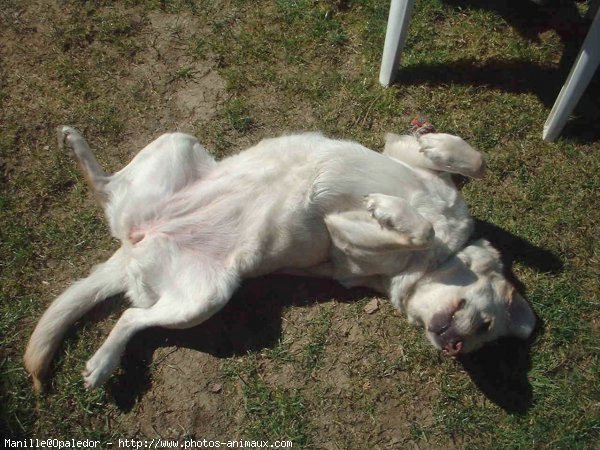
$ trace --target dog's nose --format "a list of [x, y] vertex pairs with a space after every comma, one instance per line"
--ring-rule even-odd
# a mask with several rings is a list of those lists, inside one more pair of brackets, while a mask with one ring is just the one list
[[457, 302], [455, 307], [449, 312], [443, 313], [436, 313], [432, 318], [427, 326], [427, 330], [432, 333], [436, 334], [439, 336], [445, 333], [452, 325], [455, 318], [456, 313], [463, 308], [466, 302], [465, 298], [461, 298]]
[[437, 335], [441, 335], [449, 329], [452, 324], [452, 318], [442, 317], [438, 316], [434, 316], [433, 320], [430, 323], [427, 328], [428, 331]]

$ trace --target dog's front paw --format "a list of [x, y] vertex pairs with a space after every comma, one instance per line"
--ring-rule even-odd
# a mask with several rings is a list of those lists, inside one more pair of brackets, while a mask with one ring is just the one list
[[111, 354], [106, 354], [100, 349], [86, 364], [84, 371], [82, 373], [86, 389], [91, 390], [101, 385], [107, 380], [117, 367], [119, 363], [119, 357]]
[[423, 135], [418, 138], [421, 153], [422, 153], [429, 159], [435, 163], [448, 168], [451, 168], [453, 163], [453, 153], [461, 152], [463, 146], [468, 146], [465, 141], [458, 137], [446, 134], [433, 133]]
[[379, 222], [381, 226], [403, 232], [404, 230], [400, 229], [401, 223], [397, 223], [396, 213], [398, 208], [394, 208], [391, 199], [391, 197], [380, 194], [370, 194], [365, 197], [364, 202], [366, 209], [370, 212], [372, 217]]
[[424, 218], [407, 202], [401, 198], [380, 194], [371, 194], [365, 197], [365, 206], [372, 216], [383, 227], [394, 231], [403, 237], [408, 247], [425, 247], [432, 244], [435, 234], [432, 224]]
[[420, 147], [420, 152], [424, 154], [434, 165], [437, 170], [460, 174], [475, 178], [479, 178], [484, 175], [485, 165], [482, 154], [476, 150], [460, 137], [448, 134], [438, 133], [431, 133], [420, 136], [418, 140]]

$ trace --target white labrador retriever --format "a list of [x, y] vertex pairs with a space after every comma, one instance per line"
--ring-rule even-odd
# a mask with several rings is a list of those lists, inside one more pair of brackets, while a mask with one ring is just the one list
[[117, 366], [127, 342], [134, 333], [146, 327], [186, 328], [196, 326], [220, 310], [228, 301], [243, 279], [275, 272], [282, 272], [334, 278], [346, 286], [366, 286], [389, 296], [393, 305], [407, 314], [410, 321], [423, 326], [431, 343], [449, 356], [473, 350], [503, 335], [530, 336], [536, 317], [527, 303], [504, 278], [498, 253], [483, 239], [467, 245], [473, 223], [466, 205], [451, 180], [450, 172], [478, 178], [483, 173], [483, 157], [462, 139], [446, 134], [428, 134], [421, 137], [388, 135], [383, 155], [350, 141], [333, 140], [316, 133], [270, 138], [239, 154], [217, 163], [193, 136], [177, 133], [163, 135], [143, 149], [125, 168], [111, 176], [104, 174], [83, 137], [71, 127], [60, 127], [58, 140], [72, 150], [87, 180], [102, 201], [112, 234], [123, 243], [113, 256], [95, 268], [87, 278], [77, 281], [53, 302], [34, 329], [25, 354], [25, 365], [38, 389], [67, 327], [105, 298], [124, 291], [132, 304], [122, 315], [104, 343], [87, 363], [83, 375], [88, 389], [104, 383]]

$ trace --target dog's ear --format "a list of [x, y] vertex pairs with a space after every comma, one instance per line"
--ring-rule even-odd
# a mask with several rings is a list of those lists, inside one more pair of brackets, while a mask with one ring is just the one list
[[460, 252], [457, 256], [474, 272], [480, 274], [486, 274], [493, 271], [498, 272], [502, 272], [502, 265], [500, 256], [497, 250], [493, 248], [487, 240], [481, 239], [474, 242]]
[[536, 316], [528, 302], [518, 293], [514, 287], [507, 282], [504, 282], [506, 286], [504, 290], [503, 296], [508, 303], [509, 334], [510, 334], [522, 339], [528, 339], [534, 329], [536, 324]]

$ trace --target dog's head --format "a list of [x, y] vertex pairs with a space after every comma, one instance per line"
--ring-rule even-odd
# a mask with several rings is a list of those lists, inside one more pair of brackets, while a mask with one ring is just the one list
[[427, 336], [434, 346], [440, 349], [447, 355], [452, 356], [476, 350], [486, 343], [503, 336], [515, 336], [525, 339], [530, 336], [535, 326], [536, 318], [530, 306], [517, 292], [502, 274], [502, 266], [498, 252], [485, 240], [479, 240], [468, 246], [418, 283], [407, 305], [407, 312], [411, 320], [420, 323], [425, 327]]

